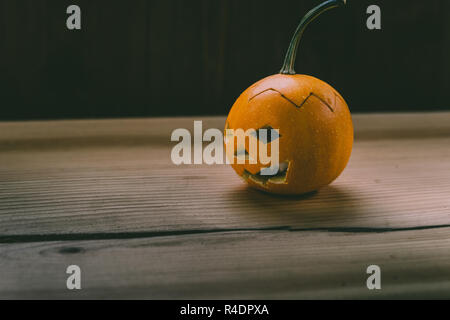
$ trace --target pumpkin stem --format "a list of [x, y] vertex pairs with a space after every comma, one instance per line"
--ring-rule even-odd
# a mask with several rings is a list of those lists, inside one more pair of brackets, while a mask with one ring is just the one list
[[317, 6], [311, 10], [303, 17], [298, 26], [293, 36], [291, 41], [287, 52], [285, 58], [283, 65], [280, 71], [281, 74], [289, 74], [291, 75], [296, 74], [294, 67], [297, 51], [299, 43], [304, 31], [309, 24], [321, 14], [330, 9], [344, 5], [346, 4], [346, 0], [328, 0]]

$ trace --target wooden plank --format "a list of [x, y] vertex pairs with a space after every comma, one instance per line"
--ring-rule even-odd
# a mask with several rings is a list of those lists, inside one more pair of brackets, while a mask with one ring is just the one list
[[[170, 135], [173, 130], [180, 127], [193, 129], [193, 120], [203, 120], [203, 128], [217, 128], [222, 129], [225, 125], [225, 117], [199, 117], [148, 118], [124, 119], [80, 120], [33, 121], [0, 122], [0, 151], [7, 151], [11, 145], [17, 151], [25, 148], [20, 144], [26, 141], [30, 141], [25, 147], [51, 140], [52, 141], [69, 140], [64, 143], [65, 147], [82, 146], [88, 143], [98, 143], [98, 140], [109, 140], [108, 145], [117, 145], [117, 139], [131, 141], [141, 137], [148, 139], [147, 144], [153, 143], [156, 139], [167, 146], [170, 146]], [[371, 139], [395, 139], [400, 138], [417, 139], [433, 137], [448, 137], [450, 133], [450, 112], [432, 112], [428, 113], [395, 113], [353, 114], [356, 141]], [[89, 140], [84, 142], [78, 140]]]
[[[193, 118], [108, 120], [0, 123], [0, 242], [25, 241], [29, 235], [52, 235], [63, 238], [75, 234], [144, 233], [203, 230], [280, 228], [333, 230], [346, 229], [376, 230], [446, 226], [450, 224], [450, 113], [357, 115], [354, 119], [356, 130], [356, 142], [350, 163], [340, 178], [331, 185], [310, 196], [285, 198], [268, 195], [249, 189], [227, 165], [174, 166], [170, 161], [170, 132], [177, 127], [192, 128]], [[205, 127], [223, 127], [223, 117], [205, 119]]]
[[[342, 298], [450, 298], [450, 197], [450, 113], [398, 114], [354, 115], [356, 144], [349, 166], [336, 182], [312, 195], [300, 197], [279, 197], [267, 195], [247, 188], [227, 165], [174, 166], [170, 161], [170, 132], [179, 127], [192, 129], [193, 118], [17, 122], [0, 122], [0, 294], [1, 298]], [[83, 274], [82, 291], [73, 292], [65, 290], [65, 268], [70, 264], [80, 265]], [[382, 269], [382, 290], [374, 292], [366, 288], [366, 267], [377, 263]], [[204, 127], [223, 127], [225, 118], [204, 118]]]
[[[0, 245], [0, 298], [86, 298], [90, 299], [119, 298], [185, 299], [206, 298], [242, 299], [247, 298], [279, 299], [344, 298], [374, 299], [383, 298], [450, 298], [450, 281], [449, 228], [443, 229], [378, 233], [287, 231], [248, 231], [147, 237], [142, 239], [79, 241], [52, 241]], [[82, 273], [81, 291], [66, 290], [66, 267], [72, 264], [80, 266]], [[380, 265], [381, 271], [381, 290], [368, 290], [366, 286], [366, 267], [372, 264]]]

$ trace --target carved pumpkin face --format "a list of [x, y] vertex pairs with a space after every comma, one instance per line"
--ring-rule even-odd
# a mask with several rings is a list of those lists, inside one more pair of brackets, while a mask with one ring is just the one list
[[[279, 148], [279, 171], [273, 175], [261, 175], [261, 169], [270, 165], [264, 165], [258, 160], [256, 164], [238, 163], [237, 157], [250, 155], [248, 138], [244, 146], [233, 143], [233, 150], [229, 150], [229, 144], [225, 143], [227, 154], [234, 170], [252, 186], [265, 191], [283, 194], [299, 194], [313, 191], [332, 182], [344, 169], [350, 157], [353, 141], [353, 127], [350, 113], [346, 103], [340, 94], [329, 85], [319, 79], [305, 75], [293, 75], [277, 74], [261, 80], [253, 85], [243, 92], [234, 104], [227, 118], [225, 129], [275, 129], [279, 130], [279, 135], [268, 135], [263, 143], [268, 147], [269, 155], [271, 151], [270, 145], [277, 139]], [[261, 138], [256, 135], [255, 139]]]

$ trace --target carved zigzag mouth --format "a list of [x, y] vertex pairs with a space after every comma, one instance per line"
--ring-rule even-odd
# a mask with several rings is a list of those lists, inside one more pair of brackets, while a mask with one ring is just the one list
[[263, 185], [267, 184], [269, 182], [277, 184], [282, 184], [286, 183], [287, 174], [289, 167], [290, 161], [286, 161], [279, 164], [279, 169], [276, 175], [262, 175], [260, 170], [257, 174], [253, 174], [248, 171], [244, 169], [244, 174], [243, 172], [242, 176], [246, 181], [250, 180], [256, 183]]

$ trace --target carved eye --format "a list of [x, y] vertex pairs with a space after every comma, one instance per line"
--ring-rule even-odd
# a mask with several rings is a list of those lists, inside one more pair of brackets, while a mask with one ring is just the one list
[[266, 125], [257, 130], [253, 133], [259, 141], [263, 142], [265, 144], [269, 143], [281, 137], [281, 136], [278, 131], [273, 129], [270, 125]]

